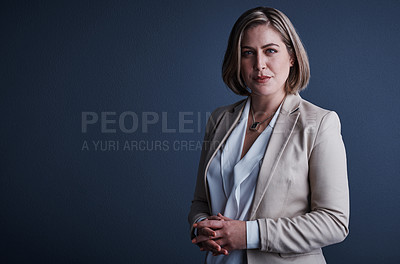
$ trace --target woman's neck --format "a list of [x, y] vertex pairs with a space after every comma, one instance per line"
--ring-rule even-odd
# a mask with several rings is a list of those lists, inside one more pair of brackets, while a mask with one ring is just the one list
[[268, 115], [269, 114], [273, 114], [278, 108], [284, 99], [286, 95], [286, 93], [281, 93], [283, 94], [279, 94], [272, 96], [267, 96], [261, 95], [251, 94], [251, 106], [253, 110], [256, 115], [257, 116], [263, 113]]

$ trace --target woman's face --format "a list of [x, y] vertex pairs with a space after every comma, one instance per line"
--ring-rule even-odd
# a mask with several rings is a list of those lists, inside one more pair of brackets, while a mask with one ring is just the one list
[[241, 45], [241, 75], [247, 87], [251, 89], [253, 95], [278, 96], [285, 94], [285, 83], [289, 75], [290, 68], [293, 64], [293, 61], [288, 52], [286, 47], [281, 38], [280, 34], [269, 25], [260, 25], [247, 29], [244, 33]]

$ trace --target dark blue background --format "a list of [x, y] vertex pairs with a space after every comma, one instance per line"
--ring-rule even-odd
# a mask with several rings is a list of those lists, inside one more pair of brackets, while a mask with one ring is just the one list
[[[320, 106], [337, 111], [341, 118], [343, 137], [347, 148], [351, 201], [350, 235], [343, 243], [324, 249], [328, 263], [398, 263], [400, 230], [399, 154], [400, 140], [399, 103], [400, 97], [399, 64], [400, 58], [399, 1], [181, 1], [18, 1], [2, 2], [0, 23], [1, 93], [0, 240], [0, 263], [202, 263], [203, 256], [190, 242], [186, 217], [190, 206], [200, 151], [174, 148], [172, 142], [202, 140], [206, 114], [218, 106], [232, 103], [240, 99], [225, 87], [220, 76], [221, 63], [231, 27], [240, 14], [250, 8], [262, 5], [276, 7], [288, 15], [299, 32], [309, 54], [312, 74], [311, 83], [302, 96]], [[117, 128], [116, 133], [102, 133], [99, 123], [89, 127], [87, 133], [81, 133], [81, 114], [87, 112], [116, 112], [116, 119], [124, 110], [137, 113], [141, 123], [143, 112], [168, 113], [168, 127], [177, 129], [179, 112], [193, 112], [194, 123], [186, 126], [195, 130], [191, 133], [163, 133], [161, 122], [151, 126], [146, 134], [140, 124], [137, 132], [128, 134]], [[82, 150], [83, 140], [92, 141], [167, 141], [169, 150], [100, 151]]]

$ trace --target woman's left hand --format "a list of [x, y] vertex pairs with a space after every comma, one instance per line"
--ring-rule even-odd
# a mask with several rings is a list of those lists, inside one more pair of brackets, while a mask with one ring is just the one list
[[[246, 222], [238, 220], [233, 220], [222, 215], [218, 214], [221, 220], [213, 220], [203, 221], [198, 223], [193, 227], [200, 228], [209, 228], [214, 230], [214, 236], [211, 236], [208, 238], [213, 240], [217, 243], [223, 248], [229, 251], [233, 250], [244, 249], [246, 248]], [[196, 237], [193, 242], [196, 243]]]

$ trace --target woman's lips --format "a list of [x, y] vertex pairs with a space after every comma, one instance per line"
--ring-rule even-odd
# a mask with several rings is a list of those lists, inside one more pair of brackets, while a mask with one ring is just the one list
[[254, 78], [253, 78], [256, 82], [260, 83], [264, 83], [268, 82], [271, 77], [269, 76], [258, 76]]

